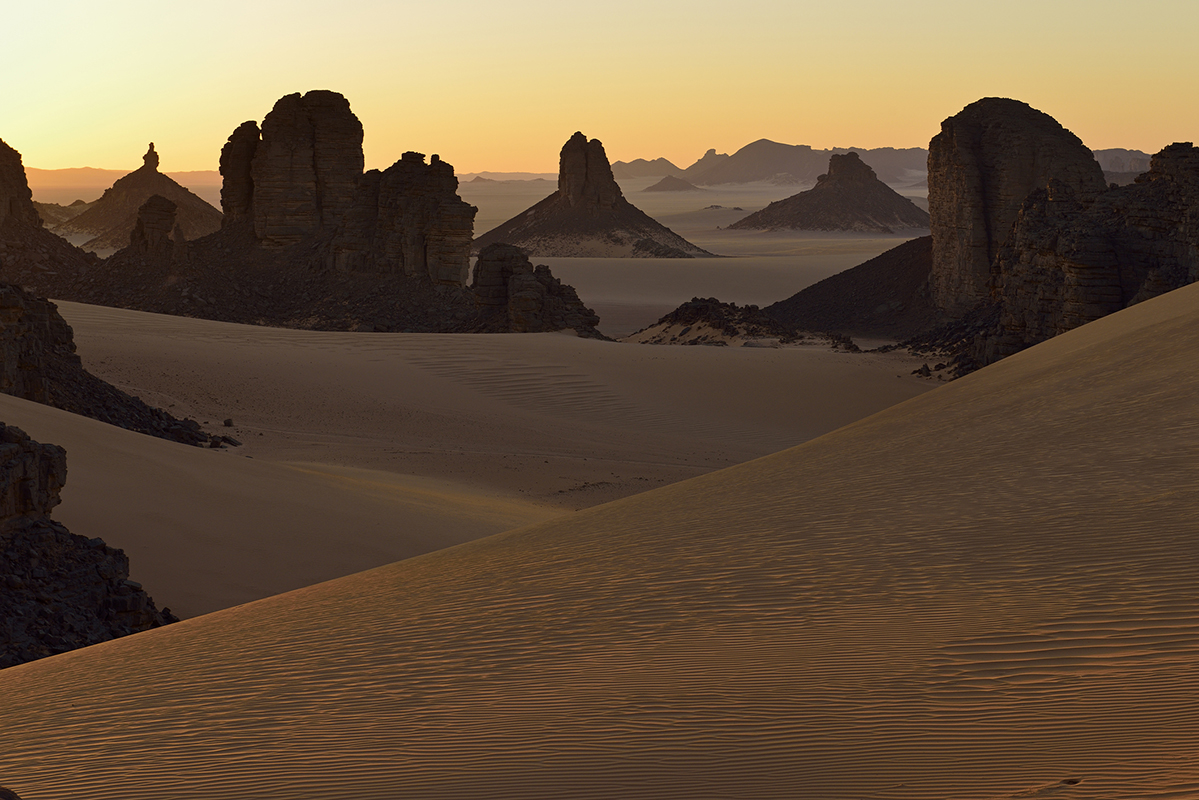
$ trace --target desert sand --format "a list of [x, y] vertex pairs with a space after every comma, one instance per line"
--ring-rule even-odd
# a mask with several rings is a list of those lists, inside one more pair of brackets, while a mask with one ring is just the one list
[[134, 395], [245, 444], [214, 452], [157, 440], [6, 396], [0, 397], [0, 419], [67, 449], [69, 477], [55, 517], [79, 534], [101, 537], [131, 555], [133, 576], [174, 613], [190, 617], [445, 547], [702, 474], [795, 445], [930, 389], [933, 384], [909, 374], [919, 363], [907, 356], [839, 353], [818, 347], [788, 349], [648, 347], [580, 339], [570, 335], [421, 335], [295, 331], [214, 322], [60, 302], [86, 367]]
[[[1193, 541], [1199, 515], [1194, 356], [1199, 344], [1199, 286], [1188, 287], [1124, 310], [786, 451], [538, 524], [0, 672], [2, 780], [26, 798], [527, 798], [838, 798], [1195, 797], [1199, 783], [1199, 687], [1196, 675], [1199, 581]], [[263, 349], [286, 360], [283, 335]], [[624, 345], [634, 352], [691, 351]]]

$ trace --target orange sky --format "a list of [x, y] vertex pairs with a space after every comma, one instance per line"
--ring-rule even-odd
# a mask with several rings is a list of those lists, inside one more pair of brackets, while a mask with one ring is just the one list
[[728, 153], [758, 138], [823, 147], [926, 146], [941, 120], [982, 96], [1014, 96], [1054, 116], [1094, 148], [1123, 147], [1154, 151], [1173, 141], [1199, 139], [1199, 61], [1192, 56], [1199, 6], [1194, 0], [1014, 0], [986, 5], [965, 0], [744, 1], [737, 4], [666, 0], [611, 0], [601, 5], [562, 4], [545, 0], [444, 0], [436, 5], [377, 0], [279, 0], [166, 4], [138, 0], [64, 1], [6, 9], [7, 29], [23, 32], [6, 43], [6, 62], [23, 67], [5, 70], [0, 137], [23, 154], [26, 166], [135, 168], [149, 140], [156, 142], [165, 171], [215, 169], [221, 145], [240, 121], [263, 118], [279, 96], [320, 87], [343, 93], [365, 126], [367, 167], [387, 167], [407, 149], [439, 154], [460, 171], [556, 171], [559, 147], [575, 129], [602, 140], [613, 161], [664, 156], [685, 167], [712, 147]]

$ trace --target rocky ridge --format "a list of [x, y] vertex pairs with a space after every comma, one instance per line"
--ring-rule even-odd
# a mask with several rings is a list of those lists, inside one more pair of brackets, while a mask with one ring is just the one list
[[828, 173], [820, 175], [814, 188], [775, 202], [728, 226], [732, 229], [850, 231], [892, 234], [898, 229], [928, 229], [930, 215], [878, 179], [873, 169], [864, 163], [855, 151], [844, 154], [834, 154], [829, 158]]
[[707, 191], [679, 177], [668, 175], [658, 182], [642, 190], [645, 192], [700, 192]]
[[159, 158], [152, 142], [143, 158], [143, 166], [116, 181], [101, 198], [88, 206], [87, 210], [59, 224], [53, 231], [62, 237], [88, 235], [92, 237], [82, 244], [83, 249], [106, 254], [125, 247], [136, 224], [140, 208], [151, 197], [157, 195], [174, 203], [178, 208], [176, 219], [178, 230], [174, 235], [181, 240], [195, 239], [218, 230], [221, 224], [221, 214], [209, 204], [158, 170]]
[[59, 494], [66, 478], [66, 456], [62, 447], [34, 442], [20, 429], [0, 424], [0, 643], [0, 669], [178, 621], [166, 608], [159, 612], [150, 596], [136, 583], [129, 580], [129, 562], [123, 551], [108, 547], [101, 539], [77, 536], [49, 518], [50, 510], [60, 502]]
[[581, 132], [576, 132], [561, 149], [558, 191], [529, 209], [475, 239], [473, 248], [477, 252], [493, 243], [506, 243], [520, 247], [533, 256], [577, 256], [686, 258], [713, 255], [682, 238], [635, 207], [625, 198], [613, 175], [601, 142], [587, 139]]
[[1150, 169], [1131, 184], [1111, 189], [1088, 202], [1066, 182], [1055, 179], [1026, 197], [1010, 236], [997, 255], [993, 269], [992, 298], [999, 308], [997, 326], [980, 337], [966, 353], [977, 363], [984, 364], [1134, 304], [1199, 280], [1199, 149], [1188, 143], [1174, 143], [1152, 157]]

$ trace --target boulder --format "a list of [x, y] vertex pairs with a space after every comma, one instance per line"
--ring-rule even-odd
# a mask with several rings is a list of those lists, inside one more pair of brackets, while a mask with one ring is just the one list
[[1025, 198], [1035, 189], [1045, 189], [1052, 178], [1070, 187], [1079, 202], [1090, 203], [1107, 188], [1099, 163], [1079, 139], [1050, 116], [1012, 99], [987, 98], [977, 101], [943, 122], [941, 132], [931, 140], [928, 157], [930, 226], [933, 239], [933, 262], [929, 286], [935, 306], [953, 318], [990, 298], [991, 267], [1000, 248], [1006, 242]]

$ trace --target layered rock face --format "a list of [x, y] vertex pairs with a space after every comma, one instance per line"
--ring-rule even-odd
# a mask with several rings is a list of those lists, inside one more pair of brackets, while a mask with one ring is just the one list
[[423, 153], [409, 152], [385, 171], [372, 170], [364, 174], [333, 241], [331, 259], [336, 269], [363, 272], [392, 273], [427, 277], [436, 285], [465, 285], [469, 278], [469, 255], [476, 209], [457, 195], [458, 182], [452, 167], [435, 155], [425, 164]]
[[1092, 154], [1077, 137], [1047, 115], [1015, 100], [985, 97], [942, 123], [942, 131], [930, 142], [928, 165], [930, 227], [933, 239], [933, 266], [929, 284], [935, 306], [954, 317], [989, 299], [989, 285], [993, 261], [1007, 239], [1025, 198], [1035, 189], [1044, 189], [1053, 178], [1070, 187], [1080, 202], [1089, 203], [1106, 189], [1102, 171]]
[[0, 226], [11, 224], [32, 227], [41, 227], [41, 221], [32, 199], [32, 193], [28, 185], [20, 154], [0, 139]]
[[999, 330], [978, 341], [972, 356], [982, 365], [1138, 302], [1199, 280], [1199, 150], [1190, 143], [1175, 143], [1152, 157], [1150, 169], [1133, 184], [1112, 189], [1088, 203], [1063, 181], [1052, 180], [1047, 188], [1032, 192], [1023, 205], [1009, 241], [1000, 250], [995, 264], [994, 295], [999, 304]]
[[51, 404], [55, 394], [50, 376], [50, 363], [56, 360], [77, 361], [71, 330], [52, 304], [47, 301], [35, 298], [17, 286], [0, 284], [0, 392], [44, 404]]
[[537, 332], [573, 329], [585, 336], [597, 336], [598, 315], [584, 305], [573, 287], [561, 283], [544, 264], [534, 267], [521, 249], [511, 245], [498, 243], [487, 246], [480, 254], [475, 267], [473, 287], [477, 303], [484, 311], [507, 316], [507, 330], [514, 333]]
[[158, 170], [159, 158], [152, 143], [143, 158], [143, 166], [120, 179], [84, 212], [60, 224], [54, 231], [60, 235], [90, 234], [93, 238], [81, 245], [86, 249], [102, 254], [113, 252], [126, 246], [137, 225], [142, 206], [152, 197], [156, 195], [177, 205], [176, 221], [183, 239], [192, 240], [219, 230], [221, 226], [221, 214], [209, 204]]
[[63, 448], [34, 442], [22, 430], [0, 424], [0, 669], [159, 626], [176, 620], [166, 608], [160, 612], [149, 595], [129, 579], [129, 561], [123, 552], [106, 546], [102, 540], [74, 535], [48, 518], [51, 509], [60, 502], [59, 494], [66, 480], [66, 457]]
[[176, 230], [176, 219], [177, 205], [162, 196], [154, 195], [145, 202], [139, 210], [137, 221], [131, 234], [129, 246], [140, 255], [149, 258], [169, 259], [173, 253], [174, 245], [172, 237]]
[[491, 244], [504, 243], [518, 246], [533, 256], [658, 257], [684, 258], [713, 255], [682, 238], [635, 207], [625, 199], [614, 178], [602, 144], [576, 132], [561, 149], [558, 191], [519, 215], [477, 238], [473, 245], [477, 252]]
[[734, 229], [777, 230], [782, 229], [892, 233], [897, 229], [928, 229], [930, 215], [878, 179], [873, 169], [864, 163], [856, 152], [831, 155], [827, 174], [821, 175], [812, 189], [775, 202], [729, 226]]
[[244, 223], [253, 224], [253, 208], [254, 186], [252, 175], [252, 164], [260, 142], [260, 131], [256, 122], [248, 121], [236, 128], [222, 148], [219, 164], [219, 171], [222, 177], [221, 201], [223, 214], [222, 228]]
[[[301, 95], [297, 93], [281, 98], [262, 122], [261, 139], [253, 149], [250, 173], [252, 184], [252, 213], [256, 236], [265, 246], [282, 246], [295, 243], [311, 234], [335, 229], [352, 203], [355, 189], [363, 171], [362, 126], [343, 96], [334, 92], [317, 90]], [[242, 132], [238, 141], [238, 147], [246, 148], [248, 133]], [[245, 186], [243, 173], [235, 182], [235, 186]], [[244, 189], [239, 187], [235, 191], [244, 197]]]

